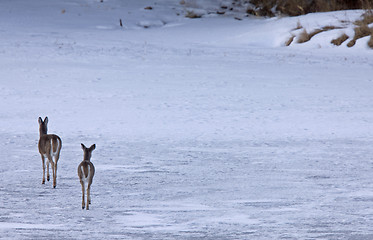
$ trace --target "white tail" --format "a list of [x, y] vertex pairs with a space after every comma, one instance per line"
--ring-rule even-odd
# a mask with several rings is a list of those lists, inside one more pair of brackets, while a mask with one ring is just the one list
[[45, 158], [48, 158], [47, 165], [47, 181], [51, 180], [50, 179], [49, 170], [49, 164], [51, 164], [53, 175], [53, 187], [56, 188], [57, 176], [57, 163], [59, 159], [60, 153], [62, 147], [62, 143], [61, 139], [57, 135], [51, 134], [47, 134], [48, 117], [45, 117], [44, 122], [40, 116], [38, 120], [39, 122], [39, 126], [40, 138], [38, 144], [39, 153], [41, 154], [42, 161], [43, 173], [42, 184], [45, 184]]
[[[90, 189], [93, 179], [95, 173], [95, 169], [94, 166], [90, 160], [92, 151], [96, 148], [95, 144], [94, 144], [89, 148], [85, 147], [84, 144], [81, 144], [84, 154], [83, 160], [79, 165], [77, 171], [78, 169], [78, 174], [82, 188], [82, 209], [84, 209], [86, 205], [86, 209], [89, 210], [89, 204], [91, 204]], [[87, 182], [87, 202], [85, 205], [85, 185]]]

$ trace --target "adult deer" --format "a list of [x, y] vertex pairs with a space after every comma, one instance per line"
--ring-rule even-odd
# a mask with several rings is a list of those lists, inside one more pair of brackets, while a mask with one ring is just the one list
[[82, 188], [82, 209], [86, 208], [85, 207], [85, 185], [87, 182], [87, 200], [86, 209], [89, 210], [89, 204], [91, 204], [90, 188], [92, 183], [95, 172], [95, 168], [92, 162], [90, 161], [92, 152], [95, 148], [95, 144], [94, 144], [89, 148], [88, 148], [83, 144], [81, 144], [84, 154], [83, 160], [79, 165], [77, 171], [78, 169], [78, 174]]
[[49, 170], [49, 164], [51, 164], [53, 175], [53, 187], [56, 188], [57, 172], [57, 163], [59, 159], [60, 153], [62, 146], [62, 142], [59, 136], [52, 134], [47, 134], [48, 129], [47, 128], [48, 121], [48, 117], [45, 117], [44, 122], [40, 116], [37, 122], [39, 122], [39, 126], [40, 138], [38, 144], [39, 153], [41, 154], [43, 170], [42, 184], [45, 184], [45, 158], [47, 158], [47, 181], [51, 180], [50, 179]]

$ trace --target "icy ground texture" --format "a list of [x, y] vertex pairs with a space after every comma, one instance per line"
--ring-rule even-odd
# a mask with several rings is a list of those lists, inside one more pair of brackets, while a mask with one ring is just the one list
[[[235, 20], [228, 18], [183, 19], [183, 8], [173, 1], [111, 1], [102, 4], [97, 1], [0, 1], [0, 65], [1, 69], [0, 90], [0, 239], [350, 239], [373, 239], [373, 179], [372, 148], [373, 126], [373, 79], [372, 54], [364, 47], [351, 49], [327, 47], [317, 44], [286, 48], [280, 44], [298, 22], [297, 18]], [[58, 134], [64, 140], [58, 171], [57, 189], [53, 189], [51, 182], [41, 185], [42, 170], [40, 157], [37, 150], [38, 132], [37, 117], [47, 115], [49, 119], [49, 132]], [[81, 210], [81, 189], [75, 169], [83, 158], [80, 142], [98, 145], [91, 158], [97, 170], [92, 187], [92, 205], [89, 211]], [[331, 14], [315, 14], [315, 20], [340, 18], [356, 12], [342, 12]], [[140, 23], [163, 23], [146, 29]], [[119, 27], [119, 18], [125, 20], [125, 30]], [[311, 23], [312, 15], [300, 19]], [[143, 10], [151, 4], [154, 10]]]

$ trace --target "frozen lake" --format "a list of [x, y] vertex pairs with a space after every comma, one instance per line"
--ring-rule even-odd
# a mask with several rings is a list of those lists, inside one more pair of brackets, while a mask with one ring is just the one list
[[373, 200], [371, 176], [372, 169], [370, 145], [369, 141], [344, 139], [314, 140], [281, 139], [269, 141], [261, 140], [248, 142], [244, 141], [129, 142], [121, 140], [96, 139], [99, 147], [93, 154], [92, 161], [96, 167], [96, 173], [92, 187], [92, 204], [89, 212], [80, 209], [81, 194], [79, 182], [75, 171], [78, 161], [79, 149], [64, 145], [64, 153], [61, 157], [56, 190], [52, 188], [51, 182], [41, 186], [41, 167], [34, 146], [30, 145], [20, 152], [13, 149], [25, 147], [20, 140], [29, 137], [24, 135], [12, 136], [3, 135], [2, 139], [10, 139], [6, 145], [10, 152], [1, 154], [2, 160], [10, 157], [11, 161], [3, 161], [1, 168], [1, 222], [0, 227], [1, 237], [5, 239], [84, 239], [88, 234], [91, 238], [122, 239], [277, 239], [368, 239], [373, 236], [369, 223], [373, 221], [370, 205]]

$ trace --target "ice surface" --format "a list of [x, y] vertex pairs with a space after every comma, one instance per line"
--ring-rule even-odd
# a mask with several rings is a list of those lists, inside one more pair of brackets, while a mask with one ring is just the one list
[[[361, 11], [350, 11], [316, 14], [293, 18], [258, 19], [249, 17], [237, 22], [233, 17], [209, 16], [198, 19], [183, 18], [187, 7], [199, 8], [214, 2], [191, 1], [195, 6], [183, 6], [177, 1], [86, 1], [2, 0], [0, 4], [0, 110], [0, 229], [0, 239], [349, 239], [371, 239], [373, 235], [373, 184], [372, 177], [373, 95], [372, 52], [365, 47], [366, 39], [361, 39], [355, 48], [330, 46], [330, 39], [341, 29], [317, 35], [308, 43], [283, 47], [298, 21], [308, 29], [316, 28], [323, 24], [337, 24], [339, 19], [353, 20], [360, 17]], [[37, 150], [39, 117], [49, 116], [49, 131], [62, 137], [63, 146], [58, 166], [57, 188], [53, 190], [51, 181], [41, 185], [42, 171], [41, 160]], [[80, 142], [98, 145], [91, 158], [97, 170], [91, 190], [92, 204], [89, 211], [81, 210], [81, 189], [76, 168], [83, 158]], [[124, 26], [119, 27], [119, 19], [123, 20]], [[351, 24], [345, 31], [353, 32]]]

